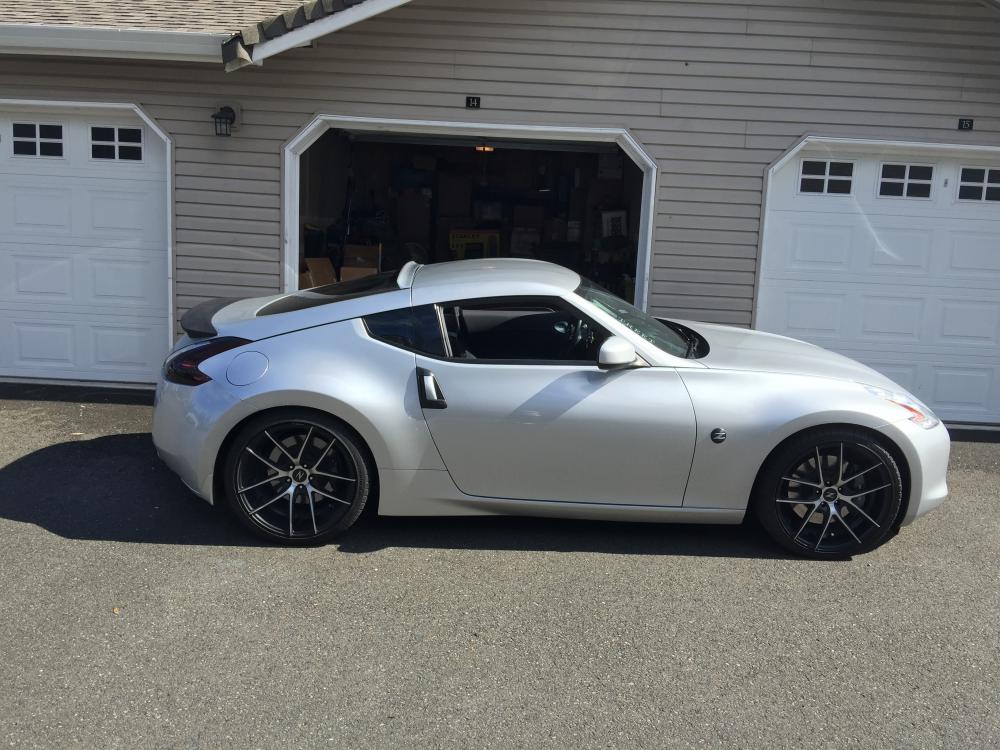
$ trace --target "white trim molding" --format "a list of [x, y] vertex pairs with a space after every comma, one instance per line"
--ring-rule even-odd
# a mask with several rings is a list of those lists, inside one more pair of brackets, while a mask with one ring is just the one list
[[69, 26], [34, 24], [12, 24], [0, 23], [0, 54], [22, 54], [144, 59], [210, 63], [218, 64], [221, 59], [221, 45], [228, 38], [228, 34]]
[[636, 138], [625, 128], [473, 123], [469, 122], [416, 120], [346, 116], [321, 114], [317, 116], [286, 143], [283, 149], [282, 168], [282, 209], [283, 243], [282, 288], [286, 293], [297, 289], [299, 257], [300, 156], [330, 128], [404, 135], [409, 134], [480, 138], [514, 138], [522, 140], [616, 143], [644, 174], [636, 273], [635, 306], [645, 309], [648, 303], [650, 273], [656, 208], [657, 162], [645, 150]]
[[765, 171], [761, 207], [761, 230], [759, 235], [752, 310], [751, 327], [756, 327], [760, 297], [760, 277], [770, 233], [768, 204], [770, 191], [775, 174], [798, 156], [804, 149], [811, 148], [824, 151], [827, 157], [834, 157], [843, 152], [867, 154], [878, 156], [917, 151], [926, 156], [948, 156], [963, 153], [989, 156], [1000, 154], [1000, 145], [991, 145], [925, 141], [905, 141], [886, 139], [835, 137], [809, 134], [803, 137], [768, 166]]
[[251, 54], [253, 63], [260, 66], [265, 59], [293, 48], [305, 46], [321, 37], [410, 2], [412, 0], [366, 0], [366, 1], [295, 29], [272, 39], [254, 45]]
[[124, 102], [90, 102], [20, 99], [0, 99], [0, 108], [42, 109], [66, 110], [82, 114], [98, 111], [123, 111], [132, 113], [148, 126], [149, 130], [162, 140], [165, 146], [166, 216], [167, 305], [167, 344], [168, 350], [174, 343], [175, 298], [174, 293], [174, 212], [173, 189], [174, 178], [173, 169], [173, 140], [163, 128], [137, 104]]

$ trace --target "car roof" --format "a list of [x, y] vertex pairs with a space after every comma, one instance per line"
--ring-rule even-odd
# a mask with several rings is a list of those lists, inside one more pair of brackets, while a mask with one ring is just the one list
[[559, 295], [574, 291], [581, 284], [581, 277], [575, 272], [555, 264], [531, 259], [515, 258], [488, 258], [438, 263], [419, 267], [412, 277], [411, 289], [415, 304], [433, 301], [466, 299], [495, 296], [539, 295]]

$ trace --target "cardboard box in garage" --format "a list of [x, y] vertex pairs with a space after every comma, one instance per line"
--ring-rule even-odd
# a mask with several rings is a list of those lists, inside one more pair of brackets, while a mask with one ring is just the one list
[[329, 258], [304, 258], [305, 270], [300, 273], [299, 280], [299, 288], [304, 289], [334, 283], [337, 281], [334, 268]]
[[498, 230], [451, 230], [449, 238], [449, 247], [454, 257], [459, 260], [474, 258], [495, 257], [499, 256], [500, 234]]
[[340, 274], [340, 281], [346, 281], [375, 274], [380, 271], [381, 263], [381, 254], [382, 248], [381, 244], [375, 245], [358, 245], [348, 244], [344, 246], [343, 263]]

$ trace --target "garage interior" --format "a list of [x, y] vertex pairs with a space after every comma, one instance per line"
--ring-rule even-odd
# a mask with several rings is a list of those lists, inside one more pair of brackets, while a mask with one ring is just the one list
[[427, 263], [482, 257], [524, 257], [554, 262], [569, 267], [630, 301], [634, 300], [644, 173], [616, 144], [431, 137], [330, 129], [302, 155], [300, 175], [300, 289], [399, 268], [409, 260]]

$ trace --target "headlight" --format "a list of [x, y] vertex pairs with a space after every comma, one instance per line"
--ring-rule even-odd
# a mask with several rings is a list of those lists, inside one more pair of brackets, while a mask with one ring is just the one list
[[864, 385], [865, 389], [870, 393], [903, 409], [909, 413], [909, 420], [924, 429], [930, 429], [940, 424], [940, 421], [928, 407], [908, 393], [892, 391], [872, 386]]

